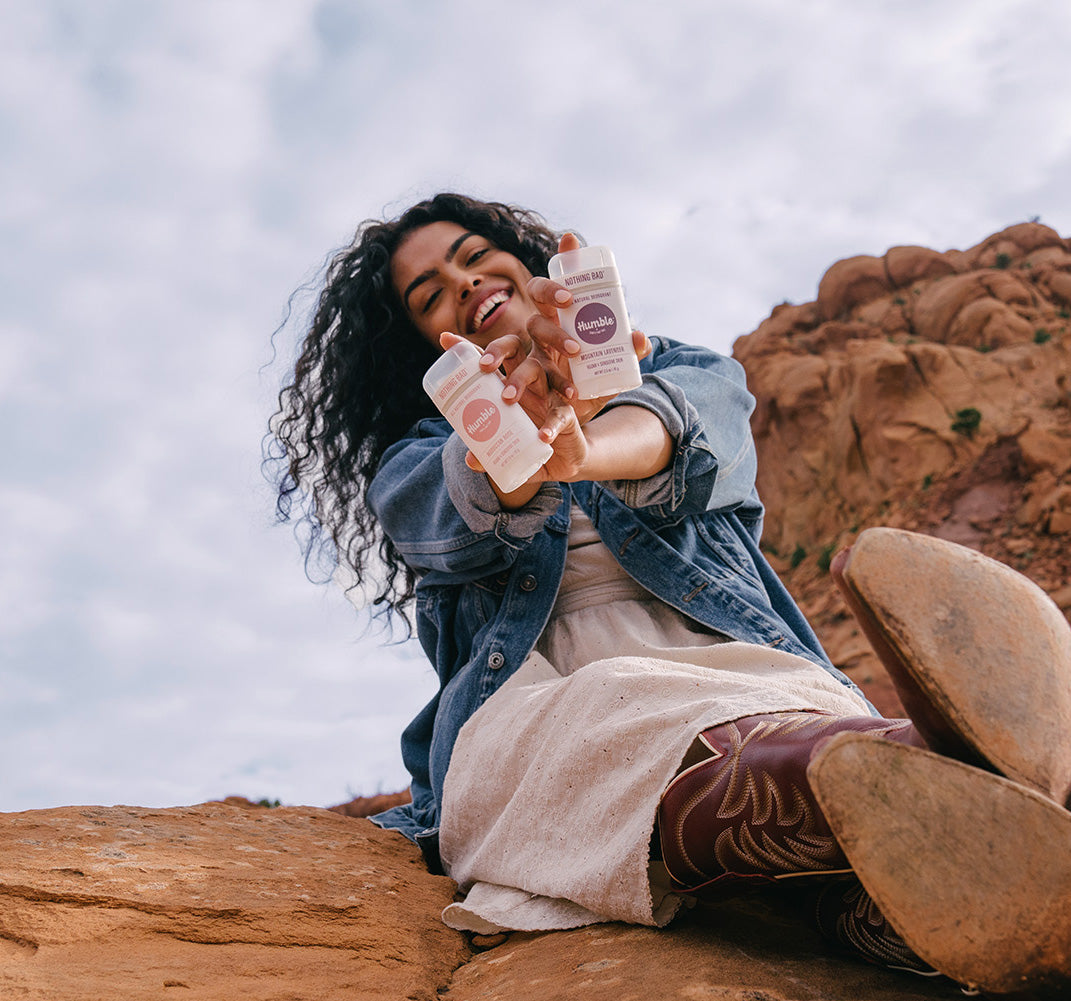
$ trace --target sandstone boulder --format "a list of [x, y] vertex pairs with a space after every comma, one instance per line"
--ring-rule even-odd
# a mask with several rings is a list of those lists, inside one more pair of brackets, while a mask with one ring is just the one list
[[590, 1001], [662, 998], [717, 998], [723, 1001], [917, 1001], [958, 996], [952, 986], [882, 970], [829, 952], [803, 917], [803, 903], [758, 895], [702, 905], [663, 931], [609, 923], [566, 932], [470, 938], [445, 927], [438, 917], [456, 889], [448, 879], [427, 874], [415, 847], [399, 835], [329, 810], [306, 808], [255, 809], [246, 804], [211, 803], [187, 808], [75, 807], [0, 815], [0, 997], [76, 1001], [250, 1001], [433, 1001], [584, 999]]
[[404, 998], [430, 1000], [472, 952], [465, 940], [438, 921], [455, 890], [450, 880], [428, 875], [416, 850], [400, 836], [326, 810], [307, 808], [249, 809], [218, 803], [185, 808], [75, 807], [0, 815], [0, 997], [77, 1001], [175, 999], [182, 1001], [259, 1001]]
[[876, 688], [878, 708], [895, 713], [902, 711], [826, 574], [831, 556], [865, 527], [882, 524], [930, 533], [972, 546], [1026, 573], [1055, 596], [1063, 596], [1071, 566], [1071, 242], [1040, 223], [1022, 223], [995, 234], [963, 252], [894, 247], [881, 258], [851, 258], [833, 265], [821, 280], [814, 304], [781, 305], [752, 333], [737, 340], [733, 354], [745, 367], [758, 405], [752, 422], [759, 454], [759, 489], [767, 506], [764, 545], [834, 659], [860, 682]]

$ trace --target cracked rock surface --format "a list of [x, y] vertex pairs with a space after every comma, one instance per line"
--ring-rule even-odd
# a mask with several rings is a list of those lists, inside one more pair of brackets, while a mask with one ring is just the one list
[[173, 998], [183, 1001], [398, 998], [431, 999], [471, 951], [464, 938], [442, 925], [438, 916], [455, 891], [450, 879], [428, 875], [416, 849], [398, 835], [329, 811], [311, 808], [247, 809], [213, 802], [186, 808], [72, 807], [0, 815], [0, 997], [79, 1001]]
[[359, 1001], [365, 999], [476, 1000], [686, 998], [734, 1001], [912, 1001], [959, 996], [952, 985], [885, 971], [828, 952], [794, 903], [787, 905], [755, 893], [696, 908], [663, 931], [615, 924], [544, 934], [515, 934], [477, 941], [483, 952], [438, 920], [455, 889], [450, 879], [428, 875], [414, 846], [400, 835], [330, 811], [311, 808], [252, 809], [214, 803], [182, 808], [74, 807], [0, 815], [0, 997], [76, 1001], [171, 999], [178, 1001]]

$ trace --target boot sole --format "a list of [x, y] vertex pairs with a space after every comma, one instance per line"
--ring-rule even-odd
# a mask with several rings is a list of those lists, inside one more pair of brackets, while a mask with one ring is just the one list
[[960, 984], [997, 994], [1039, 989], [1063, 991], [1071, 987], [1071, 815], [1044, 797], [1009, 780], [920, 749], [861, 734], [843, 733], [831, 739], [814, 757], [807, 773], [819, 802], [858, 878], [893, 927], [922, 959]]
[[834, 559], [831, 570], [852, 611], [888, 671], [907, 712], [933, 750], [971, 763], [988, 766], [1064, 804], [1071, 790], [1071, 626], [1043, 589], [1003, 564], [958, 545], [919, 534], [883, 528], [866, 529], [851, 548]]

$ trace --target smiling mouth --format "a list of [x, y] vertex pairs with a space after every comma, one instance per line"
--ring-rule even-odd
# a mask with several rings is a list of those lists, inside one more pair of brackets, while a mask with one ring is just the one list
[[488, 318], [494, 314], [498, 308], [507, 302], [512, 296], [512, 292], [508, 290], [502, 290], [492, 294], [485, 299], [476, 310], [472, 322], [472, 333], [478, 332]]

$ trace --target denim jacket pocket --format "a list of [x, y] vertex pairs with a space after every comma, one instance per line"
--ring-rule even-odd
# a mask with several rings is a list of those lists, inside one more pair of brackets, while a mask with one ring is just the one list
[[734, 538], [720, 538], [711, 532], [706, 520], [697, 518], [694, 522], [698, 537], [713, 555], [715, 562], [723, 564], [746, 578], [757, 586], [762, 587], [761, 579], [749, 555]]

